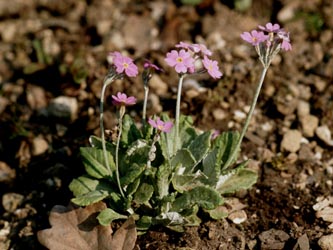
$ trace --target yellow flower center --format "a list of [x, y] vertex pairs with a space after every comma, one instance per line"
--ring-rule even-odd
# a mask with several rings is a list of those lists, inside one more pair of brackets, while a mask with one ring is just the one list
[[129, 64], [128, 66], [128, 63], [123, 63], [123, 67], [126, 68], [128, 68]]
[[175, 60], [180, 63], [183, 62], [183, 58], [179, 57]]

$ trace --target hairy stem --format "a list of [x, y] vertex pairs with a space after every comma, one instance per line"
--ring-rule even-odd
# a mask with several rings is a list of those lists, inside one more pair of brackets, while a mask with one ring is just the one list
[[238, 140], [235, 148], [231, 155], [228, 159], [226, 163], [225, 162], [225, 167], [227, 167], [236, 159], [234, 159], [236, 156], [239, 150], [244, 137], [246, 133], [251, 119], [257, 102], [260, 92], [261, 88], [263, 84], [266, 73], [268, 69], [268, 66], [267, 66], [265, 67], [264, 67], [259, 81], [251, 104], [250, 109], [247, 115], [244, 126], [241, 132], [240, 136]]
[[177, 95], [176, 108], [175, 125], [175, 132], [174, 136], [173, 153], [175, 154], [178, 148], [179, 136], [179, 128], [180, 110], [180, 105], [182, 88], [183, 80], [185, 76], [184, 74], [181, 74], [179, 79], [178, 86]]
[[107, 155], [105, 138], [104, 125], [104, 105], [105, 93], [107, 86], [111, 84], [114, 81], [115, 77], [116, 76], [112, 76], [110, 77], [106, 76], [104, 80], [102, 89], [101, 93], [100, 106], [100, 129], [101, 133], [102, 147], [104, 156], [105, 164], [109, 173], [110, 177], [112, 177], [112, 173], [110, 165], [108, 159]]
[[149, 87], [145, 85], [144, 88], [144, 99], [143, 108], [142, 119], [144, 123], [146, 119], [146, 115], [147, 103], [148, 99]]
[[125, 111], [125, 106], [122, 105], [120, 108], [119, 115], [119, 131], [117, 139], [116, 150], [115, 155], [116, 173], [116, 179], [119, 190], [123, 198], [125, 198], [125, 196], [122, 189], [120, 182], [119, 169], [119, 147], [122, 131], [122, 124], [123, 118]]

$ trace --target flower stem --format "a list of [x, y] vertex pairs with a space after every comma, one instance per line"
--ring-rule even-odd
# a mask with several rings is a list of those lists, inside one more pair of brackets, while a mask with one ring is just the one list
[[100, 106], [100, 129], [101, 133], [102, 147], [104, 156], [105, 164], [109, 173], [110, 177], [112, 177], [112, 173], [110, 165], [108, 159], [107, 155], [105, 138], [104, 127], [104, 119], [103, 121], [104, 115], [104, 103], [105, 93], [107, 86], [111, 84], [114, 81], [115, 77], [116, 76], [107, 77], [110, 75], [106, 76], [104, 80], [102, 89], [101, 93]]
[[244, 137], [246, 133], [251, 119], [257, 102], [261, 88], [263, 84], [265, 76], [267, 72], [269, 66], [265, 66], [267, 67], [263, 67], [263, 72], [262, 70], [261, 76], [256, 89], [255, 92], [251, 105], [250, 109], [247, 115], [244, 126], [242, 130], [239, 138], [237, 142], [236, 146], [231, 155], [225, 163], [224, 166], [226, 169], [235, 159], [233, 158], [235, 158], [239, 150]]
[[143, 110], [142, 117], [143, 123], [146, 119], [146, 114], [147, 104], [148, 98], [149, 88], [145, 83], [144, 88], [144, 97]]
[[174, 154], [175, 154], [178, 148], [179, 136], [179, 128], [180, 110], [180, 104], [182, 88], [183, 80], [185, 76], [185, 74], [181, 74], [179, 79], [178, 86], [177, 94], [176, 109], [175, 126], [174, 142], [173, 147]]
[[119, 131], [117, 139], [116, 148], [115, 156], [116, 174], [116, 179], [119, 190], [123, 198], [125, 198], [125, 196], [122, 189], [120, 182], [119, 171], [119, 147], [122, 131], [122, 122], [125, 111], [125, 106], [122, 105], [120, 108], [119, 115]]

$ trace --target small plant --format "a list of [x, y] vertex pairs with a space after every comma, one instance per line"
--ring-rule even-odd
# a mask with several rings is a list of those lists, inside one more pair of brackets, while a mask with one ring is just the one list
[[215, 131], [199, 131], [193, 125], [191, 117], [180, 115], [180, 108], [183, 79], [189, 75], [207, 73], [216, 80], [222, 77], [217, 61], [211, 59], [212, 52], [203, 45], [180, 42], [166, 55], [165, 62], [175, 70], [179, 76], [175, 115], [175, 120], [163, 113], [147, 119], [146, 114], [147, 100], [149, 92], [149, 81], [153, 72], [162, 71], [159, 67], [147, 61], [144, 65], [143, 79], [145, 94], [141, 125], [137, 125], [126, 112], [126, 107], [136, 103], [136, 98], [120, 92], [112, 96], [113, 104], [118, 107], [118, 128], [116, 137], [110, 142], [105, 139], [103, 120], [103, 108], [106, 88], [116, 79], [126, 77], [137, 77], [138, 69], [133, 60], [117, 52], [111, 53], [112, 63], [103, 85], [100, 104], [100, 121], [101, 137], [90, 136], [91, 147], [81, 147], [82, 159], [87, 173], [71, 181], [70, 188], [74, 195], [72, 202], [81, 206], [86, 206], [103, 200], [107, 204], [107, 208], [100, 212], [97, 218], [102, 225], [108, 225], [114, 220], [132, 217], [136, 219], [137, 230], [147, 231], [150, 226], [159, 224], [181, 232], [184, 226], [200, 224], [199, 211], [203, 211], [216, 220], [226, 216], [220, 208], [224, 202], [224, 196], [238, 190], [250, 188], [257, 181], [257, 174], [246, 167], [247, 161], [237, 162], [241, 144], [251, 118], [268, 68], [274, 56], [282, 49], [287, 51], [291, 49], [289, 34], [281, 29], [279, 25], [268, 23], [257, 30], [242, 33], [241, 38], [255, 47], [263, 66], [263, 70], [248, 114], [242, 132], [226, 131], [219, 133]]

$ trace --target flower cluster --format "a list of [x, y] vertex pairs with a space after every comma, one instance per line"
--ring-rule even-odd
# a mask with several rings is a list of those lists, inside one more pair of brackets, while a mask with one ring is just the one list
[[209, 75], [215, 79], [221, 78], [222, 74], [219, 69], [217, 61], [209, 59], [212, 53], [205, 45], [201, 44], [192, 44], [181, 42], [175, 46], [177, 48], [181, 50], [172, 50], [167, 53], [165, 60], [168, 65], [175, 68], [176, 72], [180, 74], [190, 74], [198, 72], [202, 72], [199, 70], [196, 71], [195, 65], [197, 60], [201, 61], [205, 70], [207, 71]]
[[268, 67], [271, 61], [276, 54], [282, 49], [288, 51], [292, 49], [289, 36], [289, 32], [287, 32], [283, 29], [277, 24], [268, 23], [264, 26], [260, 25], [258, 26], [259, 30], [253, 30], [250, 32], [244, 32], [240, 35], [243, 40], [249, 43], [255, 47], [260, 59], [260, 60], [265, 67]]

